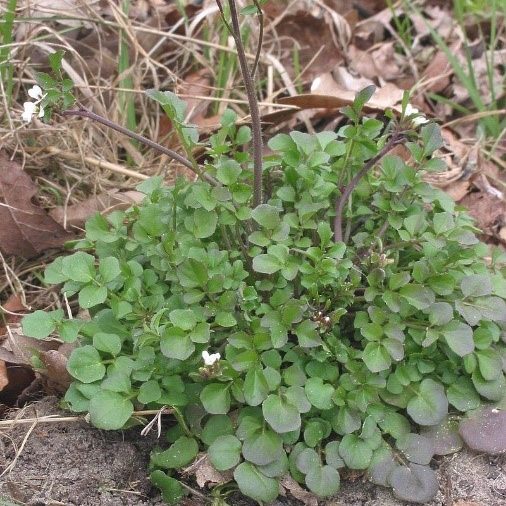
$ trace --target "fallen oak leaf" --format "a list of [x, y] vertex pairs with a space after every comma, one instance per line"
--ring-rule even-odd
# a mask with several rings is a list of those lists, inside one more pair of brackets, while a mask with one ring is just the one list
[[48, 249], [60, 247], [73, 236], [57, 223], [41, 208], [30, 201], [37, 192], [37, 187], [26, 172], [15, 162], [10, 160], [4, 153], [0, 153], [0, 221], [2, 225], [0, 229], [0, 250], [6, 255], [16, 255], [26, 258], [31, 258]]

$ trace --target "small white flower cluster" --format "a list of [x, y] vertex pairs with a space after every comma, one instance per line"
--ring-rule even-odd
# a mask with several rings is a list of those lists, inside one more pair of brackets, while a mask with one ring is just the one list
[[211, 354], [210, 355], [208, 351], [204, 350], [202, 353], [202, 357], [206, 366], [211, 366], [216, 362], [220, 360], [221, 356], [219, 353]]
[[414, 128], [418, 128], [417, 127], [422, 125], [428, 123], [429, 121], [426, 117], [421, 114], [419, 110], [408, 103], [405, 112], [405, 116], [408, 117], [412, 116], [416, 114], [418, 115], [411, 120], [411, 122]]
[[44, 108], [39, 105], [45, 95], [44, 96], [42, 89], [38, 85], [34, 85], [33, 87], [28, 90], [28, 95], [36, 101], [34, 102], [25, 102], [23, 106], [24, 110], [22, 116], [23, 121], [27, 122], [31, 122], [35, 114], [41, 119], [44, 115]]

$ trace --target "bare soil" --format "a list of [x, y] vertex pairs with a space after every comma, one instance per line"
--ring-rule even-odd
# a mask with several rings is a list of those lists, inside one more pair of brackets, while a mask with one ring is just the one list
[[[121, 432], [106, 432], [97, 430], [82, 422], [62, 422], [58, 423], [16, 424], [12, 429], [0, 431], [0, 471], [5, 473], [0, 478], [0, 506], [23, 504], [30, 506], [160, 506], [164, 504], [156, 490], [151, 487], [147, 475], [150, 451], [157, 443], [155, 434], [141, 437], [139, 427]], [[506, 506], [506, 455], [490, 456], [463, 451], [435, 462], [440, 480], [440, 491], [430, 506]], [[395, 499], [389, 490], [370, 484], [359, 476], [344, 481], [338, 497], [323, 502], [324, 506], [400, 506], [404, 503]], [[26, 408], [23, 418], [53, 414], [68, 415], [59, 409], [55, 398], [47, 398]], [[250, 506], [252, 502], [238, 496], [228, 499], [230, 506]], [[280, 498], [274, 506], [301, 505], [299, 501]], [[186, 506], [205, 504], [193, 497], [185, 500]]]

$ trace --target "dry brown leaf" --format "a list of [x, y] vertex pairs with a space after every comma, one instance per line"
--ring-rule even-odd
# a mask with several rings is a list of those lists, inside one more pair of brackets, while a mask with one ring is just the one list
[[438, 50], [431, 60], [429, 64], [425, 69], [421, 76], [421, 77], [426, 84], [423, 88], [427, 91], [430, 91], [436, 93], [440, 93], [448, 87], [450, 83], [451, 72], [450, 71], [451, 67], [446, 55], [443, 51]]
[[6, 363], [2, 360], [0, 360], [0, 391], [1, 391], [7, 386], [9, 382], [7, 368]]
[[[355, 92], [341, 88], [336, 84], [331, 87], [328, 79], [326, 76], [325, 79], [318, 82], [317, 86], [313, 86], [313, 93], [280, 98], [277, 103], [296, 106], [302, 109], [320, 108], [335, 109], [351, 104], [355, 97]], [[388, 108], [399, 110], [398, 104], [402, 99], [403, 92], [391, 83], [387, 83], [384, 87], [377, 89], [369, 102], [364, 107], [365, 112], [381, 112]], [[332, 94], [319, 94], [320, 82], [324, 84], [324, 89], [332, 89]]]
[[37, 192], [37, 187], [30, 178], [20, 167], [17, 163], [9, 160], [4, 154], [0, 152], [0, 224], [0, 249], [4, 254], [21, 256], [27, 258], [31, 258], [48, 249], [60, 247], [72, 236], [50, 217], [43, 209], [36, 205], [31, 200]]
[[67, 207], [59, 206], [51, 210], [49, 214], [56, 222], [69, 227], [73, 227], [82, 228], [87, 219], [98, 212], [105, 213], [115, 210], [121, 210], [126, 209], [134, 204], [140, 203], [144, 199], [144, 194], [133, 190], [124, 192], [114, 191], [94, 196], [76, 204]]
[[280, 481], [281, 486], [285, 488], [294, 498], [300, 500], [304, 505], [309, 506], [318, 506], [318, 501], [315, 495], [308, 491], [303, 489], [290, 475], [284, 475]]
[[48, 381], [52, 383], [52, 389], [62, 393], [66, 391], [72, 382], [72, 378], [68, 372], [66, 367], [67, 365], [68, 357], [59, 350], [50, 350], [45, 352], [40, 353], [39, 356], [45, 368], [43, 375]]
[[39, 354], [46, 351], [58, 349], [61, 344], [55, 340], [42, 340], [33, 338], [23, 335], [22, 331], [20, 327], [11, 327], [6, 340], [1, 344], [4, 348], [13, 353], [16, 358], [16, 363], [23, 363], [27, 365], [31, 365], [31, 359], [34, 354]]
[[194, 475], [199, 488], [204, 488], [209, 483], [213, 484], [213, 485], [226, 483], [232, 480], [232, 473], [229, 471], [225, 472], [221, 472], [215, 469], [210, 462], [207, 454], [200, 454], [192, 465], [184, 470], [185, 475]]
[[277, 44], [281, 51], [281, 62], [293, 80], [298, 74], [293, 64], [295, 47], [298, 51], [300, 70], [306, 69], [301, 79], [309, 81], [322, 74], [330, 71], [337, 65], [343, 61], [342, 53], [336, 42], [338, 40], [334, 31], [334, 23], [328, 12], [323, 11], [319, 17], [314, 16], [306, 10], [301, 10], [293, 14], [287, 15], [274, 27], [277, 39]]

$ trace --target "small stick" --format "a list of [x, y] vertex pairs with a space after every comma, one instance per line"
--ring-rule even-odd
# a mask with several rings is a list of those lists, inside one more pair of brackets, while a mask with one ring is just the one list
[[371, 168], [396, 146], [404, 141], [404, 137], [399, 134], [394, 134], [381, 151], [367, 162], [359, 172], [357, 172], [344, 189], [342, 194], [336, 201], [336, 214], [334, 220], [334, 238], [335, 242], [340, 242], [343, 240], [342, 225], [342, 218], [344, 207], [353, 191], [361, 180]]
[[194, 172], [199, 176], [214, 186], [219, 186], [219, 182], [211, 176], [193, 165], [190, 161], [178, 153], [126, 128], [84, 108], [76, 109], [64, 111], [60, 114], [64, 116], [77, 116], [91, 119], [131, 138], [138, 141], [155, 150], [177, 161]]

